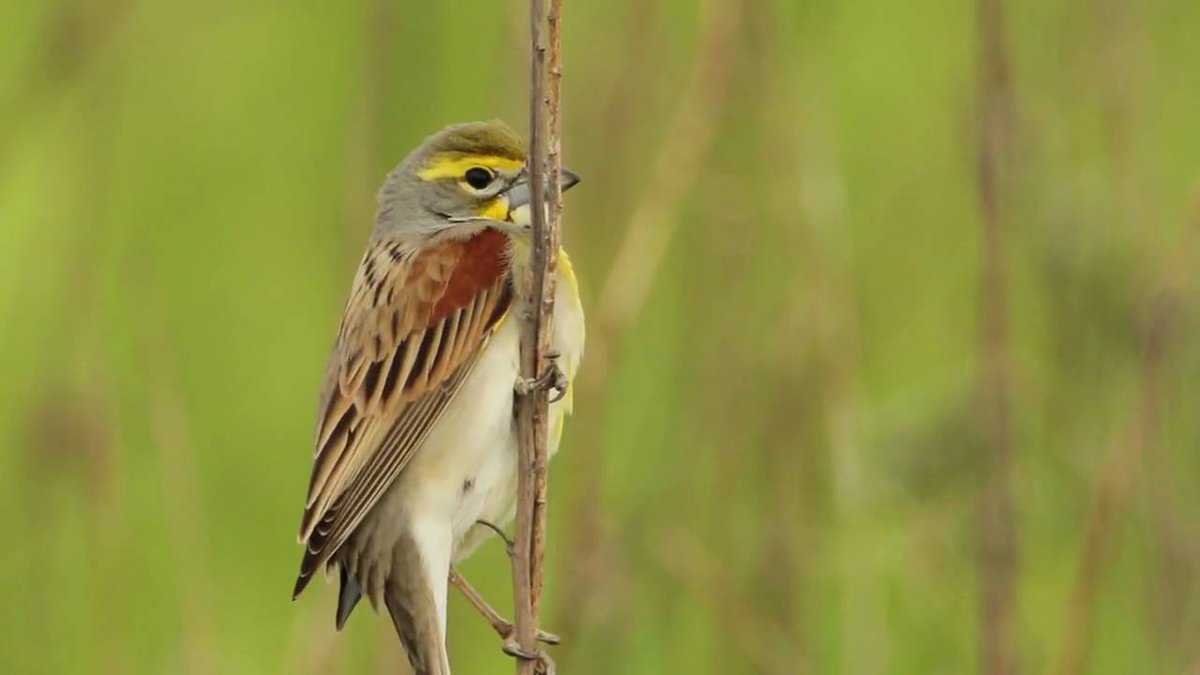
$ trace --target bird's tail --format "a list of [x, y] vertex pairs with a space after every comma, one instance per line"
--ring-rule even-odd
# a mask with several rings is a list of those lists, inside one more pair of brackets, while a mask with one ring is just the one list
[[385, 584], [384, 601], [414, 671], [415, 675], [451, 675], [439, 608], [434, 597], [434, 591], [426, 582], [418, 568], [392, 573]]

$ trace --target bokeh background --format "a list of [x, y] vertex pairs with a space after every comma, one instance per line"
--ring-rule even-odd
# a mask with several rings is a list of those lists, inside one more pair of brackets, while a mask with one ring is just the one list
[[[1007, 1], [568, 0], [565, 15], [565, 162], [586, 178], [568, 197], [564, 237], [581, 276], [591, 341], [563, 451], [552, 467], [547, 626], [566, 637], [555, 653], [562, 673], [1200, 673], [1200, 343], [1197, 339], [1200, 245], [1200, 4], [1191, 0]], [[317, 384], [385, 172], [426, 135], [451, 122], [497, 117], [527, 125], [526, 2], [365, 0], [341, 3], [19, 0], [0, 3], [0, 667], [8, 673], [405, 673], [389, 621], [360, 608], [342, 635], [333, 632], [334, 585], [288, 600], [300, 553], [294, 539], [309, 468]], [[457, 673], [512, 672], [489, 628], [455, 595], [449, 638]], [[501, 608], [511, 607], [508, 564], [500, 544], [488, 544], [463, 570]]]

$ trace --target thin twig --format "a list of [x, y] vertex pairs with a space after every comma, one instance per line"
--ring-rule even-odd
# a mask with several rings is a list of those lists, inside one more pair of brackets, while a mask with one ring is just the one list
[[1018, 670], [1013, 631], [1015, 592], [1016, 560], [1015, 517], [1011, 481], [1012, 436], [1010, 415], [1011, 379], [1009, 360], [1006, 271], [1001, 205], [1002, 174], [1011, 114], [1011, 96], [1005, 47], [1003, 0], [978, 0], [977, 7], [979, 50], [979, 132], [978, 183], [982, 233], [981, 311], [978, 353], [978, 395], [980, 430], [988, 460], [979, 501], [979, 567], [980, 615], [979, 631], [981, 670], [989, 675], [1010, 675]]
[[359, 77], [360, 92], [347, 120], [344, 162], [346, 162], [343, 211], [343, 237], [338, 251], [347, 262], [356, 261], [361, 253], [362, 225], [373, 221], [375, 205], [374, 196], [366, 198], [374, 189], [377, 174], [385, 162], [381, 149], [385, 147], [384, 136], [387, 91], [396, 77], [393, 61], [397, 6], [389, 0], [370, 0], [364, 20], [364, 38], [362, 61]]
[[[1200, 196], [1199, 192], [1194, 203], [1193, 216], [1182, 242], [1166, 262], [1164, 277], [1150, 299], [1149, 315], [1143, 328], [1139, 373], [1139, 398], [1130, 428], [1122, 432], [1109, 447], [1102, 471], [1096, 482], [1085, 536], [1067, 610], [1061, 643], [1054, 671], [1060, 675], [1075, 675], [1087, 671], [1098, 596], [1106, 566], [1114, 547], [1121, 519], [1156, 441], [1161, 424], [1165, 384], [1170, 352], [1179, 331], [1187, 278], [1200, 246]], [[1162, 486], [1157, 484], [1154, 493], [1162, 493]]]
[[808, 659], [790, 639], [789, 632], [776, 622], [756, 611], [751, 602], [741, 590], [734, 576], [696, 536], [685, 528], [678, 527], [664, 531], [649, 547], [656, 562], [675, 580], [687, 589], [690, 597], [708, 605], [723, 634], [757, 672], [767, 673], [786, 672], [802, 672], [808, 668]]
[[1126, 505], [1160, 415], [1161, 385], [1166, 338], [1174, 309], [1167, 301], [1156, 304], [1147, 328], [1140, 369], [1140, 400], [1132, 428], [1110, 446], [1103, 470], [1097, 481], [1083, 546], [1069, 602], [1062, 643], [1054, 672], [1060, 675], [1076, 675], [1086, 672], [1090, 647], [1090, 638], [1098, 592], [1116, 529]]
[[142, 299], [145, 315], [139, 325], [147, 327], [141, 343], [152, 375], [149, 384], [152, 393], [150, 408], [152, 439], [159, 453], [165, 508], [169, 518], [183, 600], [181, 615], [184, 640], [182, 647], [184, 672], [193, 673], [212, 672], [215, 639], [210, 576], [204, 562], [204, 552], [209, 550], [204, 508], [197, 480], [199, 463], [190, 422], [179, 383], [178, 369], [174, 352], [164, 329], [166, 303], [162, 298], [159, 284], [148, 284]]
[[[651, 186], [636, 207], [596, 304], [596, 321], [603, 332], [618, 333], [632, 320], [644, 305], [658, 270], [678, 225], [678, 210], [698, 178], [716, 132], [720, 112], [725, 111], [727, 90], [730, 83], [741, 18], [741, 3], [722, 0], [709, 0], [702, 4], [703, 30], [699, 57], [684, 89], [646, 185]], [[589, 363], [597, 363], [594, 340]]]
[[[558, 222], [562, 210], [559, 155], [559, 81], [561, 77], [559, 38], [560, 0], [530, 0], [531, 55], [530, 132], [530, 180], [532, 199], [532, 252], [522, 282], [521, 376], [526, 382], [537, 378], [551, 348], [551, 327], [557, 270]], [[517, 397], [519, 447], [516, 543], [513, 560], [516, 643], [525, 654], [536, 653], [546, 531], [547, 449], [549, 401], [547, 391], [537, 388]], [[533, 675], [544, 661], [518, 658], [517, 675]], [[543, 2], [549, 2], [549, 22], [545, 18]]]
[[[654, 187], [643, 192], [623, 233], [622, 240], [588, 320], [588, 367], [582, 371], [578, 383], [581, 399], [599, 400], [612, 374], [610, 354], [617, 354], [629, 323], [642, 311], [678, 226], [679, 214], [690, 190], [696, 185], [716, 134], [716, 128], [732, 99], [727, 95], [733, 77], [732, 61], [743, 39], [739, 30], [743, 8], [737, 0], [711, 0], [701, 3], [698, 54], [680, 92], [669, 123], [656, 150], [651, 177], [644, 183]], [[567, 637], [577, 632], [572, 629], [593, 620], [596, 606], [609, 603], [613, 571], [621, 566], [612, 563], [618, 546], [609, 533], [600, 510], [599, 484], [594, 478], [603, 474], [604, 455], [600, 450], [598, 428], [603, 427], [604, 412], [576, 422], [573, 448], [578, 476], [585, 477], [575, 488], [576, 495], [570, 508], [571, 534], [565, 576], [573, 580], [566, 590], [569, 595], [559, 601], [554, 625]], [[634, 1], [631, 13], [641, 23], [646, 22], [645, 10]], [[580, 641], [568, 639], [559, 652], [570, 652]], [[613, 112], [637, 106], [632, 102], [611, 105]], [[591, 433], [578, 433], [581, 425], [594, 427]]]

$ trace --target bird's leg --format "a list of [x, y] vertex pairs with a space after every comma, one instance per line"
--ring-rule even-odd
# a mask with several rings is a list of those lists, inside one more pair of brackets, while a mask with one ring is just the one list
[[550, 398], [551, 403], [560, 401], [567, 393], [569, 381], [557, 363], [557, 359], [561, 356], [558, 352], [548, 352], [545, 357], [549, 364], [545, 370], [535, 378], [519, 378], [513, 387], [516, 393], [523, 396], [536, 391], [552, 391], [556, 392]]
[[[505, 641], [506, 648], [511, 645], [513, 649], [519, 649], [511, 638], [514, 630], [513, 624], [503, 619], [466, 581], [457, 571], [451, 570], [451, 582], [459, 588], [473, 605], [484, 615]], [[480, 519], [475, 523], [491, 530], [504, 541], [506, 553], [511, 560], [514, 556], [515, 542], [498, 526], [488, 521]], [[539, 630], [537, 634], [537, 640], [549, 644], [560, 644], [561, 638], [555, 634], [545, 631]]]
[[[483, 616], [498, 634], [504, 642], [503, 648], [506, 653], [513, 654], [517, 652], [525, 653], [516, 642], [515, 635], [515, 626], [510, 622], [504, 619], [466, 580], [456, 569], [451, 568], [449, 575], [449, 583], [459, 589], [464, 596]], [[544, 631], [539, 630], [537, 634], [537, 640], [549, 644], [558, 644], [562, 641], [557, 635]], [[536, 653], [532, 658], [537, 658]]]
[[489, 528], [505, 542], [505, 546], [506, 552], [510, 560], [513, 558], [515, 549], [515, 542], [498, 526], [490, 522], [481, 519], [476, 521], [476, 524]]

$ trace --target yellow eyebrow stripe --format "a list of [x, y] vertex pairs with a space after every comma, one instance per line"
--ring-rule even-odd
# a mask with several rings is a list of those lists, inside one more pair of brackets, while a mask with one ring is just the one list
[[501, 171], [517, 171], [524, 165], [524, 161], [507, 157], [497, 156], [465, 155], [458, 153], [448, 153], [435, 156], [426, 168], [419, 171], [418, 175], [421, 179], [429, 181], [444, 178], [460, 178], [470, 167], [481, 166]]

